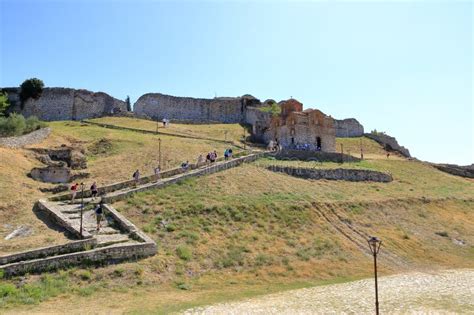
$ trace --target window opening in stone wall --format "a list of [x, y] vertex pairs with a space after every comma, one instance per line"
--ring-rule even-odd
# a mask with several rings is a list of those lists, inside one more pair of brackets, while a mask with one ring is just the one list
[[295, 144], [295, 139], [293, 136], [291, 139], [291, 144]]

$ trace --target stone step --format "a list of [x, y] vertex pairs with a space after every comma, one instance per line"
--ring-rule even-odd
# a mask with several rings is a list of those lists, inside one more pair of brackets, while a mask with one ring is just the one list
[[126, 242], [131, 240], [127, 234], [110, 234], [100, 235], [100, 234], [95, 236], [98, 242], [98, 247], [108, 246], [109, 245]]
[[94, 235], [107, 235], [118, 234], [121, 232], [117, 230], [110, 227], [103, 227], [98, 231], [96, 230], [96, 226], [93, 227], [89, 226], [85, 226], [85, 229], [90, 233]]

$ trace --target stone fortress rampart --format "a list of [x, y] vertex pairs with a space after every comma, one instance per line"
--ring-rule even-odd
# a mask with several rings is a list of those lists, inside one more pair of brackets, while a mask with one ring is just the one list
[[[242, 123], [254, 126], [256, 122], [271, 118], [270, 113], [261, 111], [260, 107], [269, 106], [267, 101], [262, 103], [259, 99], [247, 94], [239, 97], [218, 97], [210, 99], [174, 96], [158, 93], [147, 93], [138, 98], [133, 107], [133, 114], [138, 117], [150, 118], [156, 120], [168, 119], [174, 121], [193, 123]], [[39, 98], [26, 100], [22, 105], [20, 98], [20, 88], [14, 88], [0, 88], [3, 92], [7, 92], [11, 106], [7, 112], [16, 112], [22, 114], [26, 117], [35, 116], [42, 120], [48, 121], [67, 120], [80, 120], [127, 113], [127, 103], [102, 92], [94, 92], [82, 89], [52, 87], [44, 88]], [[335, 120], [336, 137], [356, 137], [363, 136], [364, 132], [363, 126], [353, 118], [341, 120]]]
[[172, 96], [159, 93], [149, 93], [140, 97], [134, 104], [134, 113], [138, 116], [143, 116], [158, 120], [166, 119], [199, 123], [213, 122], [226, 123], [239, 123], [244, 121], [246, 110], [248, 106], [257, 105], [261, 102], [251, 96], [233, 97], [218, 97], [211, 99]]
[[102, 92], [94, 92], [69, 88], [62, 88], [53, 87], [49, 88], [44, 88], [39, 99], [28, 98], [22, 105], [20, 98], [20, 88], [2, 88], [1, 90], [7, 92], [9, 101], [11, 105], [8, 111], [20, 113], [27, 117], [35, 115], [42, 120], [48, 121], [67, 120], [80, 120], [89, 118], [93, 118], [116, 114], [127, 111], [126, 103], [107, 94]]

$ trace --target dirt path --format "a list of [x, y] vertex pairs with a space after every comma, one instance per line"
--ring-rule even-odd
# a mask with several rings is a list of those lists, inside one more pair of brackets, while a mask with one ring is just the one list
[[[420, 272], [383, 277], [379, 279], [380, 314], [446, 314], [459, 313], [474, 314], [474, 269], [465, 269], [463, 270], [451, 270], [429, 273]], [[374, 284], [372, 278], [358, 281], [296, 290], [249, 299], [241, 302], [219, 304], [187, 310], [184, 314], [332, 314], [336, 313], [359, 314], [374, 314]]]

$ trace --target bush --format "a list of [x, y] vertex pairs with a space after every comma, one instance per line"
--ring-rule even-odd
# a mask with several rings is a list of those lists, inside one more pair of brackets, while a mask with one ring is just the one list
[[176, 252], [179, 258], [180, 258], [183, 260], [188, 261], [192, 258], [192, 254], [191, 249], [184, 245], [180, 245], [176, 248]]
[[13, 113], [8, 117], [0, 117], [0, 136], [17, 136], [37, 130], [41, 128], [46, 127], [46, 124], [38, 119], [36, 116], [32, 116], [26, 119], [20, 114]]
[[42, 80], [36, 78], [32, 78], [24, 81], [21, 85], [20, 98], [22, 102], [22, 104], [27, 100], [30, 98], [36, 99], [39, 98], [43, 90], [44, 86], [44, 84]]
[[28, 133], [42, 128], [46, 127], [46, 123], [42, 121], [41, 121], [35, 116], [31, 116], [26, 119], [26, 128], [24, 132], [24, 133]]
[[0, 92], [0, 117], [5, 115], [5, 113], [7, 109], [10, 105], [8, 98], [8, 96], [6, 92]]
[[23, 134], [26, 128], [26, 122], [25, 118], [21, 115], [15, 114], [13, 114], [6, 118], [0, 118], [0, 135], [5, 136], [15, 136]]

